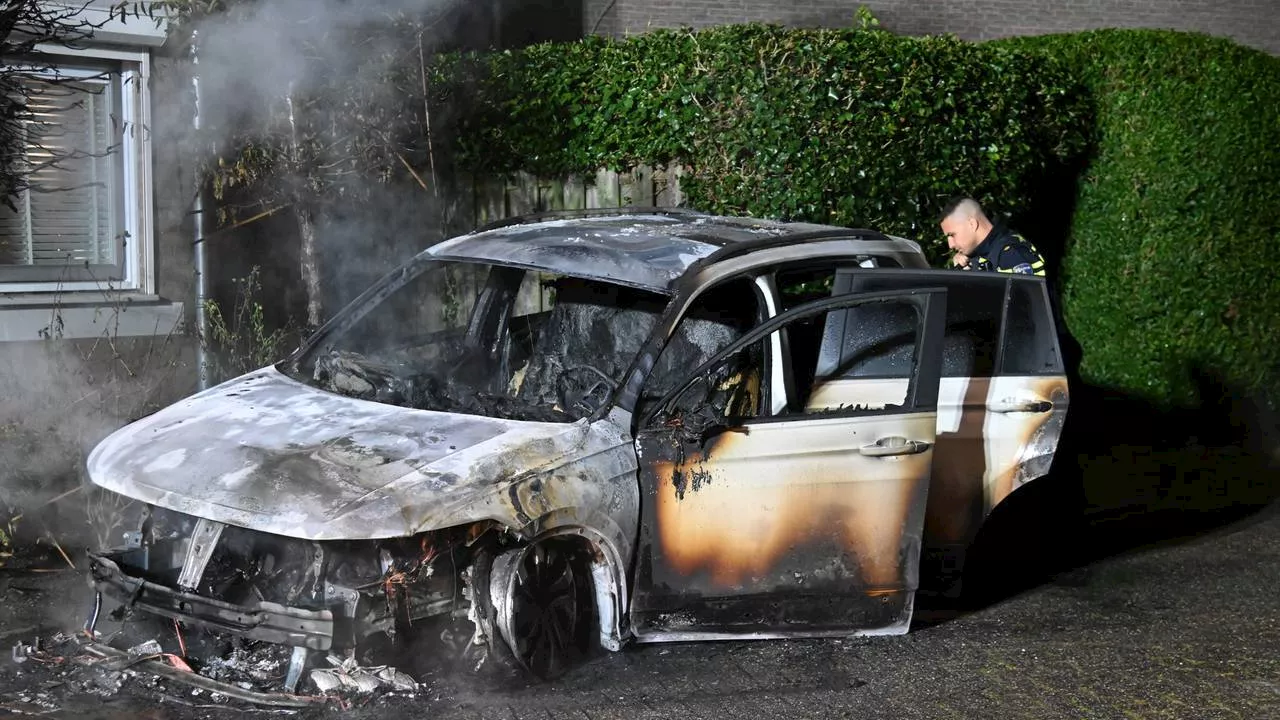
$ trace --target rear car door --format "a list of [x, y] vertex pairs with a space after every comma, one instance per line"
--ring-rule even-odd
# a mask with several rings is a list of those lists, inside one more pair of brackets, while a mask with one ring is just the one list
[[997, 374], [988, 395], [985, 432], [989, 473], [985, 485], [988, 512], [1024, 484], [1047, 474], [1060, 440], [1069, 404], [1068, 385], [1045, 283], [1040, 278], [1010, 277], [1005, 303]]
[[[836, 296], [801, 305], [765, 322], [686, 375], [641, 419], [636, 438], [642, 494], [642, 514], [631, 620], [639, 641], [905, 632], [909, 624], [918, 577], [917, 567], [935, 436], [941, 339], [946, 302], [946, 291], [938, 288]], [[817, 356], [810, 351], [778, 356], [771, 338], [793, 326], [823, 322], [828, 315], [871, 306], [891, 308], [905, 342], [895, 360], [910, 368], [901, 394], [875, 406], [814, 407], [808, 401], [826, 379], [811, 368], [801, 375], [812, 379], [782, 401], [766, 396], [773, 363]]]
[[[943, 285], [948, 291], [938, 412], [937, 441], [925, 527], [925, 548], [922, 560], [922, 587], [945, 592], [961, 572], [965, 553], [991, 510], [1019, 486], [1047, 473], [1059, 441], [1068, 405], [1067, 384], [1043, 279], [992, 273], [841, 269], [834, 275], [834, 293], [881, 291]], [[845, 364], [838, 379], [825, 385], [822, 393], [809, 401], [818, 404], [878, 403], [883, 396], [900, 392], [906, 381], [900, 369], [869, 363]], [[824, 332], [824, 352], [840, 344], [839, 338], [857, 335], [862, 343], [876, 343], [883, 321], [851, 310], [841, 323], [829, 323]]]

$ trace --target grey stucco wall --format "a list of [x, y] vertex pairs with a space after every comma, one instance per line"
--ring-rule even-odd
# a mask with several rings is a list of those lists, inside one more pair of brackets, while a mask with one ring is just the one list
[[[187, 333], [194, 304], [194, 286], [191, 203], [194, 176], [190, 161], [182, 156], [190, 116], [182, 105], [190, 101], [176, 74], [166, 72], [166, 59], [156, 56], [152, 80], [152, 121], [154, 254], [151, 259], [159, 300], [126, 307], [127, 293], [109, 292], [110, 301], [64, 294], [43, 305], [0, 312], [0, 460], [0, 517], [7, 506], [28, 511], [20, 533], [53, 527], [62, 542], [73, 544], [85, 538], [85, 493], [70, 495], [51, 506], [45, 503], [79, 484], [84, 458], [99, 439], [124, 424], [195, 391], [195, 338]], [[49, 337], [41, 340], [36, 326], [56, 327], [55, 318], [74, 316], [77, 339], [60, 338], [54, 329]], [[170, 308], [180, 302], [188, 320], [172, 332], [173, 310], [157, 311], [152, 308]]]
[[888, 30], [904, 34], [953, 33], [964, 39], [982, 40], [1015, 35], [1040, 34], [1109, 27], [1143, 27], [1197, 31], [1227, 37], [1274, 54], [1280, 54], [1280, 0], [861, 0], [799, 0], [788, 4], [756, 0], [586, 0], [584, 31], [615, 35], [642, 32], [660, 27], [702, 26], [757, 21], [802, 26], [851, 26], [858, 7], [865, 4]]

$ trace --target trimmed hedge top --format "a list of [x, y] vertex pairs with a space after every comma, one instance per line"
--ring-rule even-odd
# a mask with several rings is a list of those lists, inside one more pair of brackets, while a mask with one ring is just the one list
[[797, 30], [765, 25], [735, 25], [696, 31], [662, 30], [620, 41], [593, 37], [577, 43], [536, 45], [520, 51], [447, 58], [436, 66], [434, 86], [445, 98], [465, 103], [457, 129], [457, 156], [468, 169], [483, 172], [526, 171], [549, 175], [678, 162], [691, 170], [681, 181], [691, 205], [708, 211], [874, 227], [890, 232], [928, 236], [942, 247], [935, 214], [951, 195], [970, 193], [1011, 213], [1026, 209], [1029, 181], [1066, 162], [1085, 148], [1088, 106], [1065, 65], [1051, 59], [995, 46], [974, 46], [949, 37], [907, 38], [876, 30]]

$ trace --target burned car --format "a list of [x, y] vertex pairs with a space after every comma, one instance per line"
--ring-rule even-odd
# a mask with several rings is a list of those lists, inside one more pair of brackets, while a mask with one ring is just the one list
[[651, 209], [518, 218], [434, 245], [369, 288], [285, 360], [195, 395], [113, 433], [91, 452], [87, 472], [95, 485], [144, 503], [149, 512], [120, 548], [91, 554], [92, 584], [134, 611], [294, 649], [290, 688], [315, 651], [338, 652], [409, 630], [429, 617], [467, 618], [473, 646], [537, 676], [553, 677], [584, 650], [663, 641], [905, 633], [922, 574], [952, 570], [993, 506], [1049, 469], [1067, 409], [1067, 387], [1042, 278], [932, 270], [916, 243], [871, 231]]

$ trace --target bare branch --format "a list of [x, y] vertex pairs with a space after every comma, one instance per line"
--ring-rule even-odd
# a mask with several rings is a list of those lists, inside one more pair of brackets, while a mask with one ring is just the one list
[[[97, 155], [78, 148], [53, 147], [48, 141], [66, 135], [35, 109], [41, 102], [66, 101], [65, 109], [83, 107], [83, 101], [75, 100], [73, 94], [91, 92], [84, 87], [87, 81], [100, 80], [107, 75], [68, 77], [57, 70], [54, 54], [58, 48], [72, 48], [81, 45], [118, 12], [127, 12], [129, 3], [120, 2], [106, 15], [89, 15], [84, 12], [89, 3], [85, 0], [67, 5], [47, 3], [42, 0], [9, 0], [0, 11], [0, 111], [0, 201], [12, 210], [23, 193], [33, 189], [29, 178], [31, 173], [50, 168], [64, 169], [62, 163], [78, 161]], [[37, 162], [30, 160], [34, 155], [43, 159]], [[109, 154], [115, 148], [109, 148], [101, 154]]]

